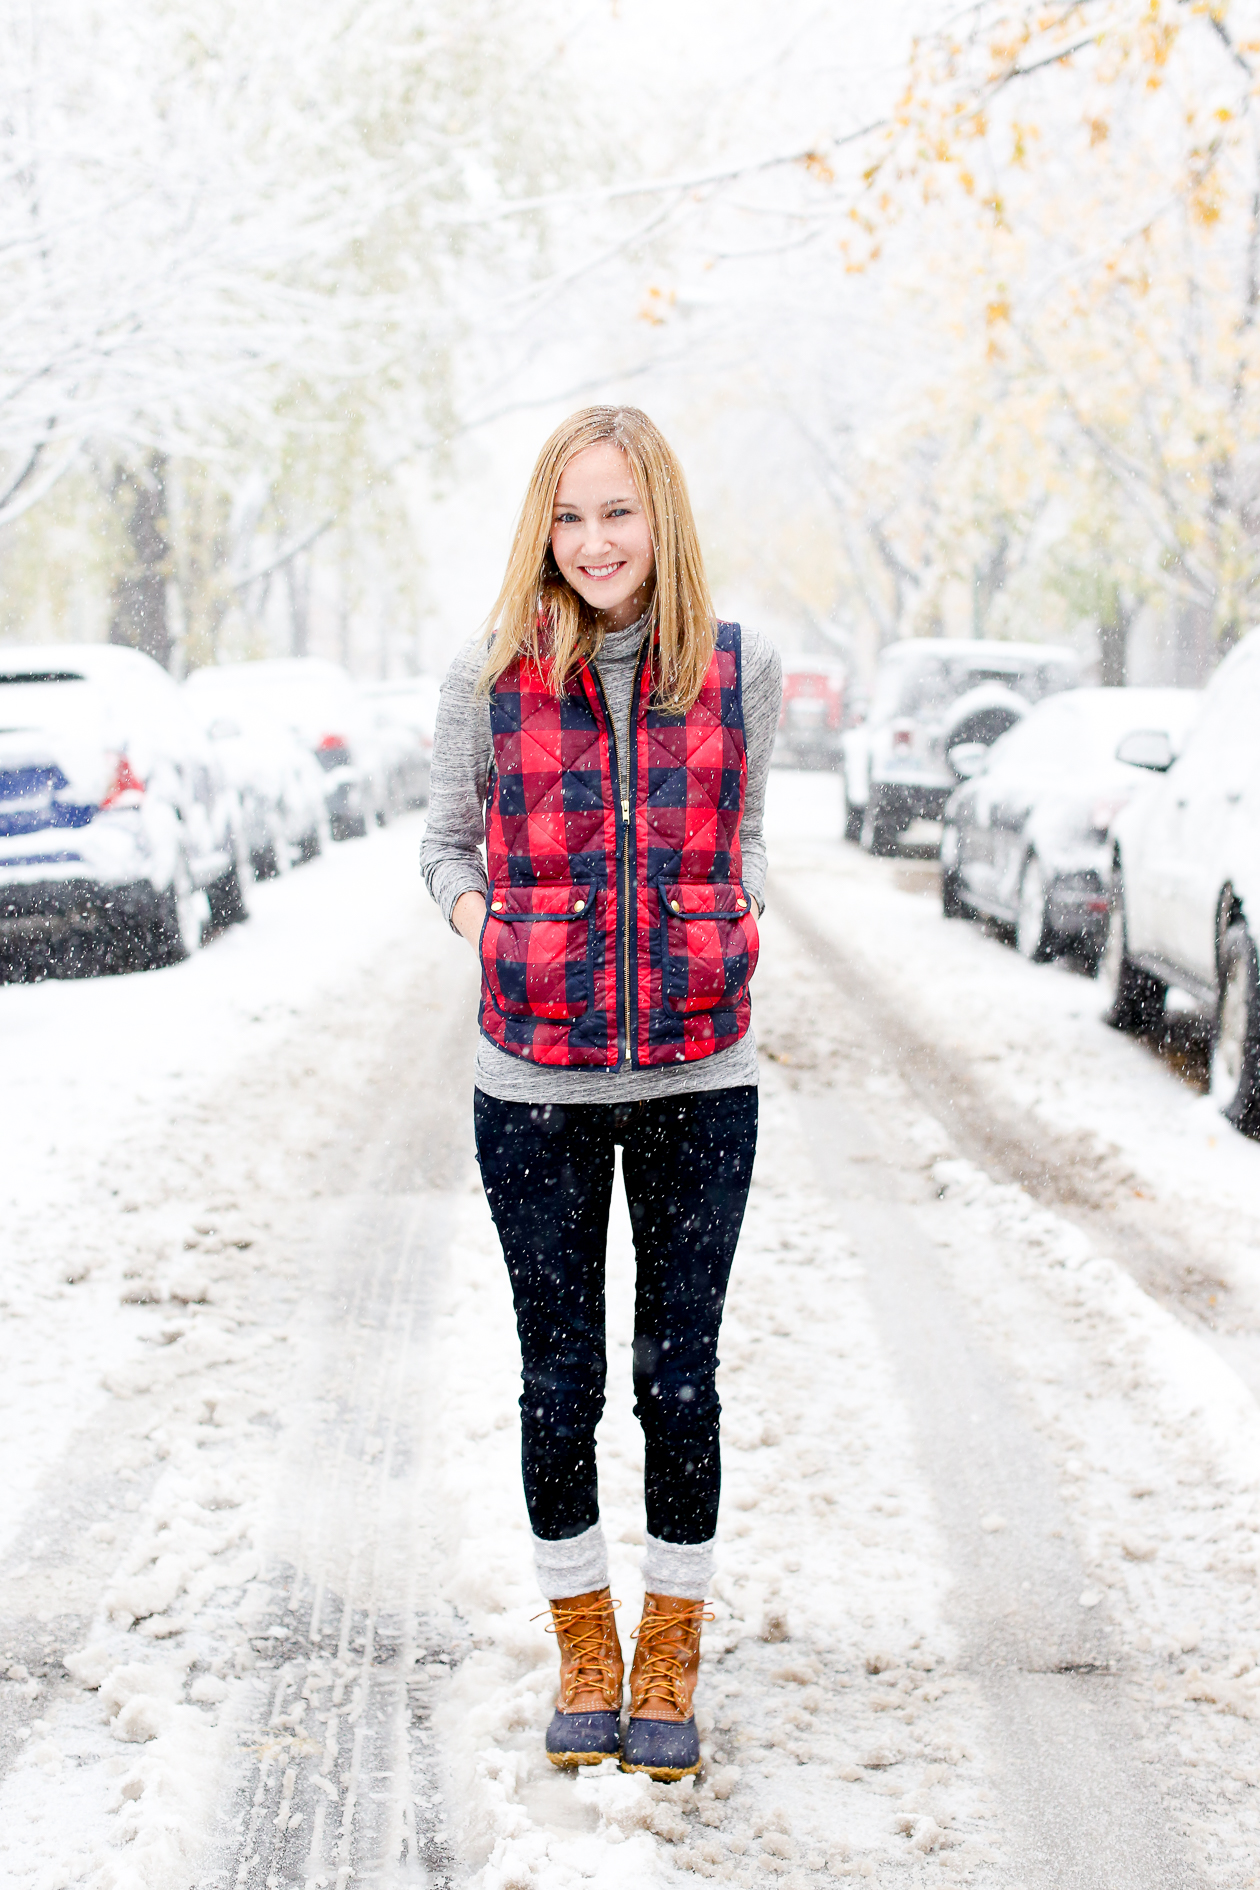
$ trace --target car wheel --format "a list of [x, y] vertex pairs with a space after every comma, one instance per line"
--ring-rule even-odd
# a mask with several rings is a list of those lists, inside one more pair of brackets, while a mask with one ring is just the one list
[[942, 908], [943, 916], [948, 919], [968, 919], [975, 915], [963, 896], [963, 885], [961, 873], [955, 868], [943, 870], [941, 878]]
[[1042, 962], [1051, 955], [1054, 935], [1049, 922], [1046, 876], [1035, 851], [1025, 860], [1019, 885], [1015, 929], [1015, 945], [1020, 954], [1031, 962]]
[[1102, 1019], [1114, 1028], [1129, 1033], [1142, 1033], [1154, 1030], [1163, 1018], [1167, 993], [1166, 982], [1141, 969], [1128, 957], [1123, 882], [1118, 860], [1113, 875], [1106, 933], [1098, 960], [1096, 976], [1108, 1002]]
[[323, 832], [317, 824], [298, 842], [298, 855], [300, 862], [306, 863], [320, 856], [323, 849]]
[[145, 957], [149, 967], [156, 968], [179, 963], [199, 950], [211, 918], [209, 901], [205, 890], [194, 888], [188, 863], [181, 855], [172, 883], [158, 895], [149, 928], [148, 947]]
[[368, 826], [366, 817], [360, 814], [333, 817], [332, 825], [332, 838], [339, 842], [351, 839], [366, 837]]
[[266, 824], [266, 842], [251, 852], [250, 858], [254, 879], [261, 880], [278, 877], [290, 870], [292, 859], [290, 847], [286, 837], [283, 814], [278, 808]]
[[1260, 976], [1255, 945], [1244, 925], [1236, 924], [1228, 929], [1221, 952], [1220, 997], [1214, 1022], [1210, 1074], [1210, 1092], [1228, 1121], [1244, 1133], [1260, 1136]]
[[210, 885], [207, 892], [211, 925], [217, 929], [246, 921], [250, 916], [250, 908], [245, 888], [246, 882], [238, 860], [234, 859], [229, 869]]
[[843, 825], [843, 836], [846, 841], [856, 843], [861, 842], [864, 813], [864, 809], [851, 803], [849, 799], [846, 785], [843, 791], [844, 820]]
[[940, 846], [942, 913], [945, 918], [973, 918], [976, 914], [965, 897], [963, 876], [960, 869], [961, 839], [958, 828], [946, 819], [943, 823]]
[[860, 832], [860, 842], [864, 849], [876, 856], [889, 856], [896, 852], [900, 829], [895, 821], [875, 804], [875, 798], [873, 792], [864, 811]]

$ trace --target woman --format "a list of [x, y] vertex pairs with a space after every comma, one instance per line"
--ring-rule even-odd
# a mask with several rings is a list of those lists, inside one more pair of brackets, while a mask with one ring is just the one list
[[[509, 1271], [522, 1350], [522, 1463], [537, 1569], [561, 1651], [560, 1689], [545, 1748], [556, 1765], [582, 1765], [620, 1751], [622, 1767], [673, 1780], [700, 1769], [693, 1705], [705, 1595], [712, 1576], [720, 1477], [716, 1338], [750, 1181], [757, 1129], [757, 1067], [748, 996], [765, 874], [761, 811], [782, 686], [778, 655], [764, 640], [715, 619], [682, 470], [656, 426], [637, 409], [597, 407], [572, 415], [545, 444], [531, 478], [489, 634], [455, 658], [441, 694], [422, 870], [449, 923], [481, 954], [482, 988], [474, 1112], [478, 1163]], [[621, 1739], [623, 1669], [599, 1516], [594, 1439], [605, 1396], [604, 1279], [608, 1215], [618, 1142], [636, 1249], [634, 1405], [645, 1435], [646, 1591], [631, 1676], [629, 1727]]]

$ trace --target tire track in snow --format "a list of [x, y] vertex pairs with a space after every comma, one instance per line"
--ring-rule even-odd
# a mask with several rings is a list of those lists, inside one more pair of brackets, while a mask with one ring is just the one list
[[414, 1076], [363, 1151], [364, 1191], [343, 1197], [324, 1232], [322, 1280], [308, 1301], [321, 1411], [289, 1459], [275, 1499], [272, 1541], [294, 1551], [282, 1614], [261, 1629], [285, 1650], [272, 1674], [265, 1712], [237, 1731], [251, 1753], [251, 1772], [235, 1789], [249, 1802], [226, 1871], [233, 1890], [267, 1890], [299, 1881], [314, 1890], [392, 1883], [449, 1884], [453, 1866], [430, 1724], [434, 1701], [458, 1656], [459, 1625], [433, 1607], [432, 1519], [427, 1493], [428, 1387], [432, 1374], [430, 1315], [447, 1256], [455, 1186], [469, 1177], [470, 1135], [446, 1107], [449, 1087], [460, 1071], [468, 1018], [458, 1001], [438, 1037], [412, 1042]]
[[814, 974], [824, 976], [848, 1049], [860, 1048], [871, 1064], [886, 1063], [911, 1081], [921, 1102], [946, 1125], [958, 1149], [990, 1173], [1021, 1186], [1034, 1198], [1069, 1216], [1123, 1261], [1140, 1285], [1211, 1343], [1256, 1387], [1260, 1389], [1260, 1329], [1253, 1311], [1212, 1264], [1192, 1222], [1175, 1200], [1150, 1201], [1137, 1191], [1123, 1159], [1100, 1148], [1087, 1131], [1068, 1138], [1005, 1099], [998, 1110], [960, 1059], [920, 1033], [834, 932], [823, 930], [809, 908], [798, 871], [781, 871], [774, 876], [773, 901], [809, 955]]
[[[426, 1584], [423, 1466], [429, 1298], [444, 1260], [448, 1205], [470, 1167], [466, 1109], [451, 1123], [448, 1094], [464, 1092], [471, 1055], [471, 966], [456, 954], [421, 888], [376, 883], [400, 853], [392, 843], [367, 862], [374, 925], [343, 975], [300, 995], [265, 1052], [217, 1058], [214, 1085], [197, 1088], [72, 1197], [75, 1216], [107, 1242], [99, 1290], [122, 1298], [129, 1346], [111, 1366], [101, 1418], [40, 1476], [62, 1517], [19, 1594], [47, 1675], [43, 1693], [11, 1677], [0, 1698], [18, 1720], [0, 1841], [0, 1875], [102, 1890], [226, 1890], [229, 1884], [304, 1883], [318, 1817], [317, 1877], [441, 1883], [449, 1871], [429, 1714], [448, 1683], [453, 1626]], [[0, 1648], [26, 1652], [20, 1608]], [[196, 1013], [196, 987], [177, 998]]]

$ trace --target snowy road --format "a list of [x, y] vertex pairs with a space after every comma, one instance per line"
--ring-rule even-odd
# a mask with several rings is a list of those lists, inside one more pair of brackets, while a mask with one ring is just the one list
[[[997, 940], [940, 919], [926, 865], [871, 860], [839, 844], [835, 782], [786, 774], [771, 787], [773, 882], [758, 989], [764, 1136], [724, 1334], [723, 1551], [702, 1693], [707, 1771], [695, 1786], [660, 1787], [601, 1768], [574, 1781], [540, 1762], [555, 1656], [537, 1615], [519, 1488], [511, 1311], [469, 1147], [474, 967], [429, 908], [413, 868], [419, 823], [410, 819], [260, 890], [255, 919], [187, 965], [139, 978], [2, 990], [4, 1187], [0, 1680], [0, 1877], [39, 1889], [451, 1883], [494, 1889], [722, 1883], [1158, 1887], [1260, 1884], [1260, 1411], [1260, 1158], [1169, 1065], [1097, 1024], [1094, 988], [1060, 967], [1028, 968]], [[641, 1445], [628, 1406], [632, 1261], [622, 1212], [610, 1264], [610, 1409], [600, 1436], [604, 1513], [624, 1622], [639, 1600]]]

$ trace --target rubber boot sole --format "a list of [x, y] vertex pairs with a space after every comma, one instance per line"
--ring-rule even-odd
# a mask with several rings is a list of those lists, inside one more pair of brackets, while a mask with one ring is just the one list
[[703, 1760], [698, 1760], [690, 1766], [682, 1767], [654, 1766], [649, 1764], [627, 1763], [624, 1759], [619, 1762], [621, 1771], [628, 1773], [645, 1773], [656, 1782], [676, 1782], [684, 1777], [696, 1775], [701, 1771]]

